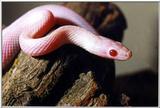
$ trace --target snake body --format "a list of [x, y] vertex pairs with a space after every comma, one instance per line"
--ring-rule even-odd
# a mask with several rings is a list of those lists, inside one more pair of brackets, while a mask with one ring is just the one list
[[[45, 5], [43, 6], [37, 7], [29, 11], [11, 24], [2, 31], [3, 40], [2, 57], [2, 63], [3, 69], [7, 67], [7, 66], [13, 59], [20, 50], [21, 49], [26, 53], [31, 56], [39, 56], [47, 54], [55, 50], [65, 44], [73, 44], [78, 46], [82, 48], [91, 53], [101, 57], [119, 60], [126, 60], [130, 58], [131, 56], [131, 51], [119, 42], [109, 39], [99, 35], [93, 27], [84, 19], [79, 15], [72, 10], [63, 6], [57, 5]], [[55, 24], [64, 25], [50, 32], [46, 35], [46, 34]], [[111, 51], [113, 51], [117, 53], [113, 55], [112, 55]], [[70, 24], [75, 24], [73, 25]]]

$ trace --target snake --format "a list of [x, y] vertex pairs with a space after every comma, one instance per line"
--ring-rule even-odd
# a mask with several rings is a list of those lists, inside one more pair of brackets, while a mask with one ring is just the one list
[[[85, 19], [73, 10], [64, 6], [54, 4], [56, 5], [44, 5], [36, 7], [30, 10], [21, 16], [16, 20], [4, 29], [2, 31], [2, 69], [5, 69], [15, 57], [19, 52], [21, 50], [29, 56], [35, 57], [45, 55], [50, 53], [54, 51], [62, 46], [66, 44], [72, 44], [78, 46], [92, 54], [97, 55], [97, 56], [109, 59], [120, 60], [127, 60], [132, 57], [132, 52], [120, 42], [110, 39], [100, 35], [99, 34]], [[61, 25], [60, 27], [53, 29], [54, 28], [56, 24]]]

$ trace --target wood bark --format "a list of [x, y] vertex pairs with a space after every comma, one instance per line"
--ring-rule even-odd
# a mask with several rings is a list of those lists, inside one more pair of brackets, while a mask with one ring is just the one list
[[[61, 106], [105, 106], [111, 104], [112, 96], [112, 88], [115, 76], [114, 61], [112, 60], [101, 58], [91, 54], [76, 46], [70, 45], [65, 45], [50, 54], [35, 58], [27, 55], [21, 51], [20, 52], [15, 59], [10, 69], [3, 75], [2, 84], [2, 105], [6, 106], [17, 105], [19, 106], [24, 105], [52, 106], [56, 105]], [[120, 41], [122, 40], [124, 30], [126, 27], [126, 23], [122, 13], [120, 11], [114, 4], [110, 3], [64, 3], [62, 4], [72, 9], [84, 17], [101, 35], [106, 36], [115, 40]]]

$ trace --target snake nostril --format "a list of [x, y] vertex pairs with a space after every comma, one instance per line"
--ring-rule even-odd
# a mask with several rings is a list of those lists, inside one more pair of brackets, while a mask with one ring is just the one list
[[132, 52], [130, 50], [128, 55], [129, 55], [130, 58], [132, 56]]
[[128, 51], [126, 55], [128, 59], [129, 58], [132, 56], [132, 52], [130, 51]]

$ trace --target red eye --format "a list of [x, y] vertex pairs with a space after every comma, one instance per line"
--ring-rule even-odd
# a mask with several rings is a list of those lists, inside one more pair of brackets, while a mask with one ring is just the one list
[[113, 49], [109, 51], [109, 54], [114, 57], [118, 55], [116, 54], [118, 54], [116, 50]]

